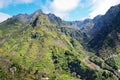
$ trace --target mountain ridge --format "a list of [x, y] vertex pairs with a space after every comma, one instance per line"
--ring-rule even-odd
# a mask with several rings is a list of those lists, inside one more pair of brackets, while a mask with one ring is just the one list
[[[41, 11], [42, 10], [37, 10], [33, 14], [27, 15], [29, 14], [19, 14], [1, 23], [0, 24], [0, 77], [2, 80], [7, 79], [16, 80], [68, 80], [112, 80], [119, 79], [118, 66], [118, 64], [116, 68], [116, 63], [114, 59], [110, 60], [112, 57], [116, 57], [116, 55], [111, 56], [106, 58], [107, 60], [106, 60], [101, 56], [97, 55], [97, 53], [95, 53], [96, 49], [94, 49], [94, 43], [98, 45], [99, 47], [99, 41], [97, 35], [100, 35], [99, 38], [101, 42], [102, 40], [101, 34], [99, 34], [99, 32], [104, 31], [103, 29], [105, 28], [103, 17], [107, 15], [99, 16], [98, 16], [92, 20], [88, 19], [82, 22], [78, 21], [70, 22], [63, 21], [62, 19], [58, 17], [53, 14], [46, 14]], [[115, 15], [117, 16], [109, 19], [111, 19], [115, 22], [119, 24], [119, 15]], [[118, 34], [119, 33], [115, 33], [115, 31], [119, 32], [119, 28], [117, 29], [111, 28], [115, 30], [113, 30], [110, 35], [110, 36]], [[93, 28], [95, 28], [97, 33], [91, 34]], [[110, 43], [111, 39], [109, 39], [103, 38]], [[119, 14], [119, 8], [117, 8], [118, 12], [115, 12]], [[105, 14], [110, 14], [110, 10]], [[88, 51], [89, 49], [94, 52], [88, 52]], [[95, 27], [99, 27], [100, 26], [100, 29], [96, 28]], [[98, 26], [99, 23], [103, 23], [100, 25]], [[117, 39], [118, 35], [117, 38], [115, 35], [115, 39]], [[102, 55], [105, 57], [104, 53]], [[112, 22], [110, 21], [105, 21], [108, 22]], [[85, 49], [89, 48], [88, 50]], [[111, 40], [114, 41], [116, 40]]]

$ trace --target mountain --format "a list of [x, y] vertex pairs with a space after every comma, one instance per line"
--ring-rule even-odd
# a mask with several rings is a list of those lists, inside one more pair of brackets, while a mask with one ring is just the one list
[[[87, 44], [88, 48], [87, 48], [88, 50], [93, 52], [96, 55], [104, 60], [106, 64], [113, 68], [113, 69], [117, 70], [117, 71], [113, 73], [117, 73], [119, 74], [118, 72], [120, 68], [120, 58], [119, 60], [120, 54], [120, 27], [119, 29], [120, 23], [120, 4], [115, 6], [114, 6], [109, 9], [105, 15], [99, 15], [97, 16], [93, 19], [86, 19], [82, 21], [78, 21], [68, 22], [68, 26], [69, 25], [73, 27], [75, 26], [78, 27], [81, 32], [81, 33], [85, 33], [86, 36], [87, 34], [87, 38], [86, 42], [84, 39], [83, 41]], [[94, 59], [93, 62], [95, 62], [96, 63]], [[83, 44], [83, 45], [87, 46], [84, 44]], [[98, 60], [97, 63], [99, 63]]]
[[74, 27], [79, 28], [81, 32], [86, 33], [88, 33], [91, 28], [92, 30], [92, 28], [94, 25], [94, 20], [90, 19], [86, 19], [82, 21], [67, 21], [66, 24], [72, 27]]
[[[120, 16], [119, 11], [120, 13], [120, 5], [112, 7], [111, 7], [105, 15], [103, 15], [101, 19], [99, 19], [101, 20], [97, 22], [91, 30], [92, 31], [97, 28], [99, 27], [99, 30], [95, 31], [95, 35], [94, 33], [93, 38], [90, 43], [92, 48], [96, 49], [96, 50], [100, 48], [101, 47], [103, 42], [104, 42], [105, 38], [106, 38], [112, 34], [112, 33], [116, 32], [116, 34], [119, 30], [120, 23], [119, 25], [120, 19], [119, 21]], [[117, 39], [116, 37], [115, 39]], [[111, 46], [112, 48], [112, 45]]]
[[95, 31], [95, 32], [92, 38], [88, 44], [89, 48], [93, 49], [94, 51], [95, 49], [96, 55], [99, 55], [97, 56], [102, 57], [108, 65], [109, 65], [115, 69], [120, 69], [120, 57], [119, 59], [120, 55], [120, 49], [119, 51], [120, 47], [120, 4], [112, 7], [111, 7], [105, 15], [101, 16], [101, 19], [99, 20], [102, 20], [97, 22], [99, 23], [96, 23], [91, 32], [95, 29], [99, 27], [99, 30]]
[[[53, 14], [46, 14], [41, 11], [42, 10], [38, 10], [33, 13], [34, 14], [27, 15], [29, 14], [19, 14], [1, 23], [0, 24], [0, 79], [3, 80], [112, 80], [119, 79], [119, 73], [112, 67], [106, 61], [100, 57], [95, 55], [95, 53], [90, 52], [86, 51], [87, 43], [89, 44], [89, 48], [92, 49], [96, 50], [92, 45], [93, 42], [94, 44], [94, 40], [99, 32], [105, 27], [104, 26], [99, 29], [98, 33], [91, 38], [89, 38], [89, 32], [95, 28], [94, 24], [95, 25], [100, 22], [101, 16], [96, 17], [94, 20], [88, 19], [84, 21], [70, 22], [63, 21], [62, 19], [58, 17]], [[119, 20], [119, 18], [117, 14], [116, 17], [112, 19], [115, 20]], [[115, 24], [116, 25], [117, 25], [119, 21]]]

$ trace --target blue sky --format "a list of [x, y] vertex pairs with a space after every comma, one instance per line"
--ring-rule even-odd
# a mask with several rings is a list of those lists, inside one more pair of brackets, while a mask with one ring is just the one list
[[96, 15], [103, 14], [101, 15], [105, 14], [108, 9], [112, 6], [116, 5], [120, 3], [120, 0], [0, 0], [0, 22], [4, 21], [5, 20], [10, 17], [11, 17], [20, 13], [25, 13], [30, 14], [39, 9], [41, 9], [44, 13], [48, 14], [46, 13], [53, 13], [57, 16], [61, 17], [64, 20], [71, 21], [78, 20], [82, 20], [86, 18], [94, 18]]

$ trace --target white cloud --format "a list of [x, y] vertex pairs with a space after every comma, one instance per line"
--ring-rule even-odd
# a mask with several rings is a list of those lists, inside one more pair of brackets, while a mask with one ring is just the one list
[[34, 1], [32, 0], [0, 0], [0, 8], [3, 8], [11, 4], [19, 4], [26, 3], [27, 4], [28, 3], [32, 3]]
[[[53, 0], [52, 2], [48, 1], [46, 5], [43, 6], [43, 8], [44, 12], [49, 13], [53, 13], [57, 16], [62, 17], [60, 18], [66, 19], [67, 18], [68, 20], [69, 16], [69, 12], [75, 9], [80, 6], [80, 0]], [[49, 6], [49, 7], [48, 8], [48, 6]]]
[[102, 15], [106, 13], [110, 7], [116, 5], [120, 3], [120, 0], [91, 0], [92, 4], [91, 3], [92, 7], [90, 10], [91, 11], [89, 15], [90, 18], [94, 18], [96, 16], [100, 14]]
[[52, 9], [55, 11], [60, 12], [64, 12], [72, 10], [76, 8], [77, 7], [78, 7], [80, 0], [54, 0], [51, 4]]
[[4, 0], [0, 0], [0, 8], [2, 8], [8, 5], [13, 1], [11, 0], [6, 0], [8, 1]]
[[10, 15], [0, 12], [0, 22], [2, 22], [6, 20], [11, 17]]

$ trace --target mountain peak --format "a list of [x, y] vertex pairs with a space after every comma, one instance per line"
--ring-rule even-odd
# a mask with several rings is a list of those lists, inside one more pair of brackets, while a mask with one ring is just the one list
[[48, 19], [49, 17], [50, 22], [55, 23], [58, 25], [60, 25], [62, 23], [62, 19], [61, 18], [56, 16], [55, 14], [49, 13], [48, 15], [47, 13]]
[[33, 17], [33, 18], [41, 14], [44, 14], [41, 9], [39, 9], [36, 11], [32, 14], [31, 13], [31, 17]]
[[34, 12], [35, 13], [42, 13], [44, 12], [40, 9], [39, 9]]

